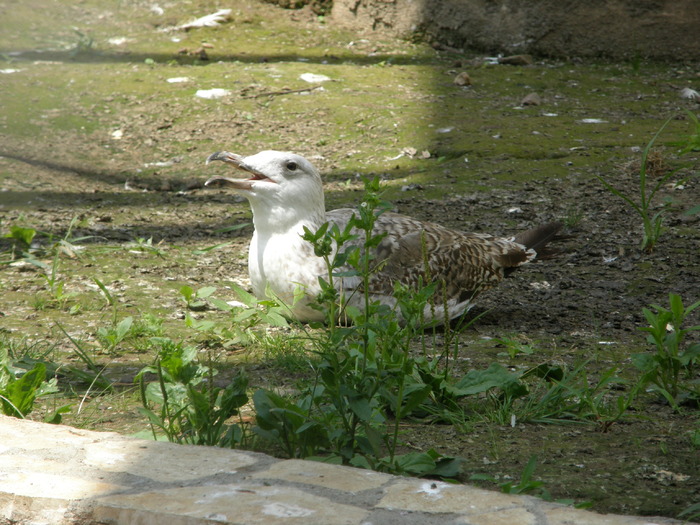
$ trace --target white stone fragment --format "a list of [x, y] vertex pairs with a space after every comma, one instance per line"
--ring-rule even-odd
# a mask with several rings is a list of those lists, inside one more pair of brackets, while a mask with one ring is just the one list
[[304, 81], [310, 83], [317, 83], [329, 81], [332, 79], [327, 76], [319, 74], [309, 73], [301, 74], [299, 78]]
[[230, 95], [230, 90], [219, 88], [214, 88], [206, 90], [198, 90], [195, 94], [196, 97], [206, 99], [216, 99], [224, 97]]

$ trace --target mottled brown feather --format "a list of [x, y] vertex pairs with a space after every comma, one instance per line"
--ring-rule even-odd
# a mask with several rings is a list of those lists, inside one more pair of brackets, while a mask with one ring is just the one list
[[[469, 300], [482, 291], [493, 287], [514, 269], [536, 257], [535, 247], [544, 247], [562, 226], [558, 223], [551, 223], [520, 234], [513, 239], [499, 238], [486, 234], [464, 233], [448, 229], [437, 224], [419, 221], [405, 216], [392, 213], [383, 213], [377, 220], [374, 234], [381, 233], [387, 234], [377, 248], [376, 261], [380, 269], [370, 278], [371, 293], [391, 295], [395, 280], [409, 287], [438, 281], [446, 298], [461, 302]], [[341, 209], [328, 212], [328, 220], [337, 223], [342, 230], [354, 211], [350, 209]]]

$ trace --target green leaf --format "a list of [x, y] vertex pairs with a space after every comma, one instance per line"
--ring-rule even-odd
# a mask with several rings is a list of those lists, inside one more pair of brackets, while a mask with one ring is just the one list
[[682, 354], [679, 359], [680, 363], [684, 366], [687, 367], [697, 361], [700, 361], [700, 343], [695, 343], [686, 349]]
[[413, 452], [401, 455], [394, 456], [394, 462], [399, 471], [409, 473], [418, 476], [423, 476], [427, 475], [436, 469], [436, 464], [433, 458], [430, 454], [423, 452]]
[[646, 353], [637, 353], [631, 355], [631, 360], [633, 365], [639, 370], [644, 373], [647, 373], [655, 369], [657, 365], [653, 355]]
[[409, 415], [426, 400], [432, 391], [431, 386], [426, 384], [415, 384], [404, 389], [404, 395], [402, 400], [400, 400], [402, 405], [400, 410], [398, 411], [398, 416], [400, 419]]
[[130, 316], [125, 318], [117, 325], [116, 330], [116, 334], [119, 341], [121, 341], [128, 333], [133, 323], [133, 317]]
[[4, 391], [0, 392], [3, 414], [18, 417], [23, 417], [31, 411], [37, 392], [44, 381], [46, 376], [46, 366], [42, 363], [36, 363], [34, 367], [23, 375], [18, 379], [12, 380], [6, 385]]
[[30, 246], [32, 241], [36, 234], [36, 230], [13, 225], [10, 229], [10, 233], [5, 235], [5, 237], [13, 239], [21, 244], [23, 249], [28, 249]]
[[498, 363], [492, 363], [487, 370], [472, 370], [453, 386], [452, 390], [455, 395], [464, 396], [485, 392], [493, 388], [499, 388], [512, 395], [522, 395], [528, 391], [519, 381], [517, 376], [511, 373]]
[[368, 422], [371, 420], [372, 414], [372, 410], [369, 402], [367, 398], [355, 396], [351, 396], [348, 400], [348, 404], [353, 412], [361, 421]]
[[[211, 251], [230, 245], [233, 241], [222, 243], [207, 247], [193, 250], [192, 254], [196, 256], [205, 254]], [[241, 229], [239, 228], [248, 224], [243, 225], [238, 227], [233, 229]]]
[[683, 518], [689, 520], [694, 519], [700, 517], [700, 502], [698, 502], [689, 506], [682, 511], [678, 514], [678, 518]]
[[697, 205], [692, 207], [684, 212], [684, 215], [689, 215], [700, 214], [700, 204]]
[[62, 415], [70, 412], [70, 408], [74, 405], [70, 404], [60, 407], [53, 412], [53, 414], [48, 414], [44, 418], [44, 422], [52, 424], [60, 424], [62, 421]]
[[219, 310], [223, 311], [228, 312], [232, 311], [234, 307], [230, 305], [225, 301], [217, 298], [209, 298], [209, 300], [210, 304]]
[[105, 296], [106, 300], [111, 307], [115, 302], [113, 297], [110, 293], [108, 289], [106, 287], [98, 278], [94, 277], [93, 276], [93, 280], [95, 283], [100, 289]]
[[463, 458], [458, 457], [442, 456], [436, 461], [436, 467], [427, 475], [438, 476], [442, 478], [448, 478], [452, 479], [456, 478], [462, 473], [465, 462], [467, 461]]
[[194, 295], [194, 289], [187, 285], [183, 285], [179, 290], [179, 292], [184, 298], [187, 302], [190, 302]]
[[470, 475], [469, 480], [472, 481], [488, 481], [493, 483], [497, 483], [498, 480], [493, 476], [488, 474], [482, 473], [478, 473]]
[[240, 286], [232, 282], [228, 283], [241, 302], [245, 304], [248, 308], [254, 308], [258, 305], [258, 301], [256, 297], [245, 290]]
[[210, 286], [208, 287], [203, 287], [198, 289], [195, 295], [199, 298], [206, 298], [213, 294], [216, 290], [218, 288]]

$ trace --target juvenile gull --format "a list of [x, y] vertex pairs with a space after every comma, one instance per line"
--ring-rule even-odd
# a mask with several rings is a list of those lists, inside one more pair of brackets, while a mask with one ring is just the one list
[[[249, 175], [245, 179], [216, 176], [206, 181], [207, 185], [216, 181], [226, 182], [249, 200], [253, 213], [254, 233], [250, 244], [248, 266], [254, 294], [261, 299], [266, 298], [267, 289], [290, 306], [292, 315], [301, 321], [324, 320], [324, 314], [310, 305], [321, 291], [319, 275], [328, 280], [324, 260], [314, 255], [312, 245], [302, 239], [305, 227], [315, 233], [325, 222], [336, 223], [342, 232], [355, 210], [339, 209], [326, 212], [321, 177], [313, 165], [305, 158], [289, 152], [265, 151], [247, 157], [223, 151], [209, 156], [207, 163], [217, 160], [231, 164]], [[469, 310], [477, 293], [494, 286], [516, 268], [534, 259], [538, 253], [556, 234], [561, 227], [561, 223], [549, 223], [511, 238], [499, 238], [487, 234], [458, 232], [433, 223], [420, 221], [400, 214], [386, 212], [378, 216], [373, 234], [387, 234], [376, 248], [375, 261], [380, 269], [371, 275], [370, 286], [371, 297], [391, 305], [395, 304], [393, 293], [395, 280], [410, 287], [420, 283], [427, 284], [427, 276], [440, 284], [436, 305], [425, 307], [425, 320], [440, 322], [446, 318], [452, 319]], [[361, 283], [357, 276], [335, 280], [338, 287], [349, 304], [362, 307], [361, 294], [357, 293]], [[305, 297], [293, 304], [294, 293], [301, 286]], [[449, 309], [445, 317], [444, 304]]]

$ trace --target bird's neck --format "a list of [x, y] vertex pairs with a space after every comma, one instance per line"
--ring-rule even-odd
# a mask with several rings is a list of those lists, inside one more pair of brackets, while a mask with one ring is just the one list
[[299, 235], [303, 233], [305, 227], [314, 232], [320, 228], [326, 221], [326, 214], [323, 204], [310, 209], [296, 209], [288, 207], [274, 206], [257, 207], [254, 203], [251, 203], [254, 227], [258, 234], [264, 237], [291, 234]]

